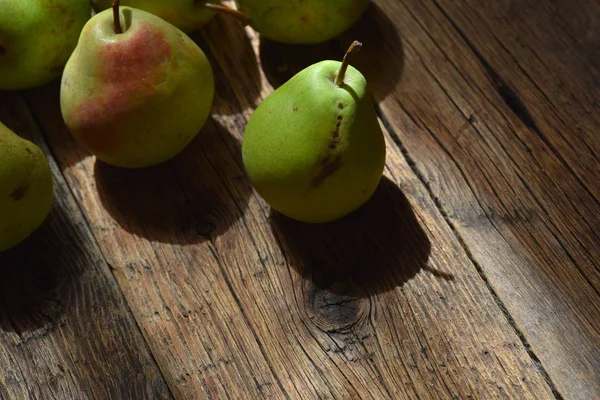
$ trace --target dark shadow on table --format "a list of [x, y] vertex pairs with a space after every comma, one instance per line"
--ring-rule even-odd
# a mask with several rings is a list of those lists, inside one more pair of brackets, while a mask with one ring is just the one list
[[[25, 341], [28, 336], [42, 334], [53, 329], [60, 323], [61, 317], [72, 298], [71, 294], [82, 272], [82, 267], [90, 262], [86, 248], [79, 233], [79, 227], [72, 223], [67, 213], [62, 208], [59, 200], [55, 200], [54, 206], [45, 222], [29, 237], [14, 247], [0, 254], [0, 330], [17, 332]], [[39, 328], [45, 328], [38, 332]]]
[[[45, 137], [49, 147], [53, 149], [56, 156], [56, 162], [60, 165], [63, 170], [67, 167], [75, 165], [84, 159], [93, 156], [91, 152], [77, 142], [71, 134], [66, 126], [61, 113], [60, 104], [60, 93], [61, 77], [57, 77], [48, 84], [38, 87], [21, 91], [23, 97], [32, 113], [38, 127]], [[62, 150], [57, 151], [58, 147]]]
[[294, 45], [278, 43], [265, 39], [261, 39], [260, 46], [260, 58], [262, 66], [267, 78], [273, 87], [277, 88], [303, 69], [315, 63], [325, 60], [336, 60], [341, 61], [347, 49], [354, 40], [360, 41], [363, 45], [362, 50], [352, 59], [351, 64], [363, 73], [376, 96], [377, 100], [381, 100], [394, 91], [400, 80], [404, 69], [404, 53], [401, 38], [398, 33], [399, 29], [376, 4], [372, 3], [358, 22], [351, 28], [336, 38], [324, 43], [313, 45]]
[[350, 290], [354, 297], [366, 297], [373, 294], [388, 291], [400, 286], [411, 279], [422, 269], [426, 267], [431, 249], [431, 244], [416, 217], [409, 202], [397, 186], [391, 181], [384, 177], [372, 198], [355, 212], [339, 220], [324, 224], [308, 224], [295, 221], [274, 212], [271, 220], [272, 228], [288, 260], [289, 264], [298, 270], [302, 276], [309, 280], [320, 289], [346, 294]]
[[221, 115], [234, 115], [241, 112], [237, 97], [242, 96], [252, 104], [258, 100], [262, 89], [262, 82], [258, 62], [252, 45], [243, 25], [232, 16], [218, 14], [199, 31], [193, 32], [189, 35], [205, 52], [211, 63], [215, 77], [216, 90], [214, 114]]
[[169, 161], [157, 166], [139, 169], [116, 168], [99, 161], [95, 165], [96, 188], [103, 206], [118, 223], [127, 231], [154, 241], [165, 243], [192, 244], [215, 238], [224, 232], [244, 214], [252, 190], [246, 181], [241, 164], [241, 144], [225, 127], [210, 118], [203, 130], [184, 151]]

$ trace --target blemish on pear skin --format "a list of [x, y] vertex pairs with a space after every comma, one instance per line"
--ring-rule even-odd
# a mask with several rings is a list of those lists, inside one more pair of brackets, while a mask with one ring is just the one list
[[343, 164], [341, 155], [339, 155], [334, 158], [332, 158], [330, 154], [321, 160], [319, 173], [312, 179], [311, 183], [311, 187], [315, 188], [321, 185], [327, 178], [335, 173]]
[[338, 105], [338, 108], [343, 110], [345, 106], [344, 105], [344, 104], [340, 102]]
[[73, 111], [75, 118], [69, 118], [73, 122], [69, 128], [85, 138], [85, 142], [96, 151], [108, 151], [118, 146], [122, 139], [120, 127], [127, 115], [135, 110], [140, 106], [139, 99], [149, 99], [156, 92], [155, 87], [159, 82], [164, 80], [167, 68], [159, 68], [155, 67], [169, 61], [171, 57], [171, 46], [167, 43], [163, 34], [155, 31], [150, 26], [140, 25], [136, 34], [131, 39], [124, 42], [117, 42], [106, 46], [99, 55], [101, 62], [98, 71], [102, 84], [98, 85], [99, 95], [93, 95], [81, 104]]
[[22, 185], [12, 192], [10, 196], [16, 201], [18, 201], [20, 200], [24, 197], [28, 190], [28, 186], [26, 185]]
[[41, 6], [44, 8], [49, 9], [49, 10], [56, 9], [61, 13], [68, 13], [68, 9], [66, 5], [58, 3], [58, 4], [53, 0], [46, 0], [41, 2]]
[[340, 140], [339, 129], [340, 131], [341, 123], [343, 118], [340, 114], [337, 117], [338, 123], [337, 121], [336, 126], [332, 136], [332, 138], [328, 146], [330, 150], [334, 150], [338, 147]]
[[[50, 0], [48, 1], [42, 1], [41, 6], [46, 9], [50, 12], [54, 12], [56, 16], [57, 15], [61, 15], [64, 19], [62, 24], [60, 28], [63, 32], [69, 30], [75, 22], [75, 16], [71, 13], [69, 9], [66, 5]], [[52, 33], [57, 34], [61, 33], [56, 30]]]
[[296, 113], [300, 110], [299, 109], [298, 107], [294, 107], [293, 110], [294, 113]]

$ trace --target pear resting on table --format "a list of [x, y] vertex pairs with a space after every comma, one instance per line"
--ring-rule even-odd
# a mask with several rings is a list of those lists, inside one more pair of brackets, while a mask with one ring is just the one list
[[236, 0], [239, 10], [248, 17], [250, 25], [265, 38], [279, 42], [299, 44], [312, 44], [321, 43], [333, 39], [353, 26], [365, 11], [371, 0]]
[[182, 151], [200, 131], [210, 115], [215, 89], [215, 82], [211, 66], [203, 51], [182, 31], [153, 14], [130, 7], [120, 7], [115, 1], [115, 8], [95, 15], [83, 28], [78, 44], [65, 68], [61, 83], [60, 102], [62, 115], [66, 125], [77, 141], [103, 161], [114, 166], [135, 168], [152, 166], [167, 161]]
[[349, 59], [362, 45], [354, 41], [342, 63], [335, 61], [323, 61], [308, 67], [300, 72], [266, 98], [253, 114], [246, 127], [242, 147], [243, 162], [249, 179], [256, 190], [274, 210], [296, 220], [314, 223], [328, 222], [342, 217], [357, 209], [373, 195], [382, 177], [386, 156], [385, 142], [375, 111], [373, 102], [364, 77], [357, 69], [348, 65]]
[[28, 237], [43, 223], [50, 211], [53, 200], [53, 181], [51, 171], [45, 155], [40, 148], [31, 142], [18, 136], [3, 124], [0, 124], [0, 252], [8, 249], [18, 244]]

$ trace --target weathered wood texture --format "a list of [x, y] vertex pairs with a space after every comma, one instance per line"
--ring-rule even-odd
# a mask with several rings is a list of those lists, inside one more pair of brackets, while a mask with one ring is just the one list
[[475, 1], [421, 1], [381, 2], [382, 12], [396, 16], [393, 23], [403, 33], [406, 60], [403, 78], [390, 97], [381, 104], [382, 113], [426, 186], [437, 200], [449, 223], [470, 252], [561, 394], [569, 398], [598, 398], [600, 394], [600, 237], [596, 228], [600, 225], [600, 208], [597, 179], [600, 147], [598, 111], [600, 45], [600, 5], [592, 0], [574, 3], [569, 1], [539, 2], [515, 1], [487, 8]]
[[[396, 142], [501, 302], [513, 319], [515, 325], [562, 395], [571, 398], [597, 398], [600, 394], [600, 319], [599, 282], [600, 239], [597, 231], [600, 215], [597, 174], [600, 169], [598, 123], [600, 7], [595, 1], [502, 2], [486, 7], [475, 1], [407, 1], [380, 1], [376, 20], [388, 19], [390, 26], [384, 35], [355, 31], [366, 46], [361, 67], [370, 78], [383, 117]], [[382, 57], [375, 43], [392, 32], [400, 32], [403, 52], [385, 46], [386, 56]], [[401, 78], [390, 65], [404, 66]]]
[[[390, 151], [388, 177], [377, 195], [362, 211], [342, 222], [323, 227], [311, 227], [272, 217], [264, 203], [252, 193], [240, 167], [239, 140], [244, 123], [230, 119], [232, 128], [213, 120], [189, 149], [170, 163], [143, 171], [121, 171], [96, 162], [92, 157], [81, 158], [80, 150], [63, 129], [48, 131], [69, 180], [159, 364], [177, 397], [258, 398], [265, 396], [300, 398], [332, 397], [347, 398], [444, 398], [451, 396], [549, 398], [552, 392], [452, 232], [406, 163], [394, 151]], [[52, 126], [57, 111], [50, 102], [35, 104], [45, 126]], [[224, 114], [237, 99], [218, 97], [214, 110]], [[218, 53], [215, 64], [231, 65]], [[57, 96], [52, 91], [35, 101]]]
[[171, 398], [170, 393], [127, 306], [119, 289], [106, 264], [64, 179], [49, 153], [23, 102], [17, 94], [2, 93], [0, 97], [0, 120], [20, 135], [34, 141], [44, 149], [48, 155], [53, 172], [55, 187], [55, 202], [48, 220], [28, 239], [0, 256], [0, 399], [44, 399]]
[[[600, 5], [593, 1], [502, 1], [484, 5], [475, 0], [377, 0], [357, 26], [333, 41], [319, 46], [286, 46], [262, 40], [252, 30], [220, 16], [194, 37], [210, 57], [219, 83], [212, 118], [196, 140], [178, 158], [158, 167], [133, 171], [111, 168], [97, 161], [73, 141], [60, 119], [57, 83], [27, 94], [28, 102], [45, 133], [65, 177], [175, 398], [540, 398], [594, 399], [600, 397], [600, 235], [600, 187], [595, 179], [600, 167], [598, 127]], [[358, 212], [342, 221], [322, 226], [307, 226], [276, 216], [252, 190], [241, 166], [240, 144], [246, 122], [262, 99], [299, 69], [324, 58], [340, 59], [349, 43], [356, 38], [365, 44], [355, 61], [371, 84], [388, 143], [386, 178], [374, 198]]]

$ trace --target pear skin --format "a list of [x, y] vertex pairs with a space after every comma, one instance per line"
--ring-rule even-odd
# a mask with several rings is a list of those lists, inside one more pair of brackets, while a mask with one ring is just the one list
[[243, 163], [250, 181], [257, 192], [273, 209], [289, 217], [303, 222], [318, 223], [332, 221], [352, 212], [365, 203], [374, 193], [382, 176], [386, 155], [385, 141], [375, 113], [374, 106], [364, 76], [355, 68], [349, 66], [340, 87], [335, 82], [342, 63], [335, 61], [323, 61], [304, 69], [266, 98], [254, 112], [246, 127], [242, 145]]
[[50, 211], [53, 200], [53, 181], [51, 171], [45, 155], [40, 148], [33, 143], [16, 135], [0, 122], [0, 252], [8, 249], [23, 241], [29, 236], [43, 223]]
[[[201, 27], [210, 21], [214, 17], [215, 12], [205, 7], [204, 3], [220, 4], [218, 0], [199, 1], [191, 0], [120, 0], [121, 6], [127, 6], [143, 10], [151, 13], [161, 18], [174, 25], [185, 32], [191, 32]], [[92, 0], [93, 5], [95, 10], [102, 11], [110, 8], [112, 4], [112, 0]]]
[[103, 11], [92, 18], [83, 29], [79, 42], [67, 64], [62, 78], [60, 98], [62, 116], [69, 130], [76, 140], [103, 161], [114, 166], [134, 168], [147, 167], [165, 162], [183, 150], [200, 131], [210, 114], [215, 88], [214, 78], [211, 66], [203, 51], [184, 33], [172, 25], [150, 13], [129, 7], [118, 7], [123, 33], [115, 33], [112, 9]]
[[313, 44], [325, 42], [336, 37], [354, 25], [362, 15], [370, 2], [369, 0], [237, 0], [238, 9], [249, 17], [251, 26], [265, 38], [278, 42], [296, 44]]
[[64, 66], [76, 45], [80, 32], [84, 25], [91, 18], [91, 8], [87, 0], [1, 0], [0, 5], [0, 90], [15, 90], [26, 89], [43, 85], [60, 76]]

